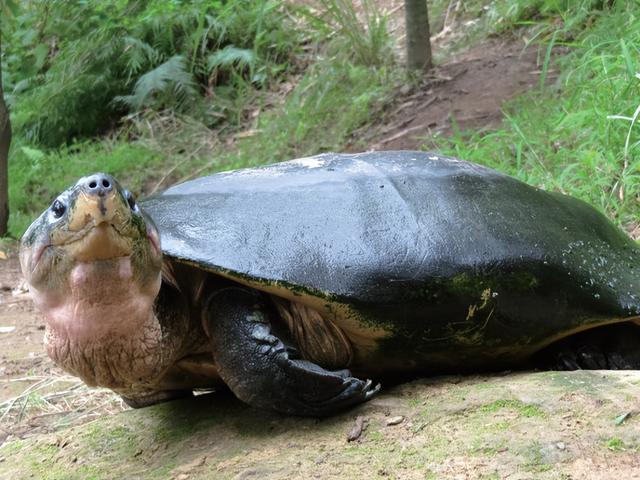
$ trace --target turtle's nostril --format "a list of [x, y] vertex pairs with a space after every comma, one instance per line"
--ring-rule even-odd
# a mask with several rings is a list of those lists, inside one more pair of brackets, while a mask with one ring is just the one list
[[84, 179], [84, 190], [88, 193], [100, 196], [104, 196], [108, 193], [112, 191], [114, 183], [112, 178], [107, 175], [103, 174], [95, 174], [91, 176]]

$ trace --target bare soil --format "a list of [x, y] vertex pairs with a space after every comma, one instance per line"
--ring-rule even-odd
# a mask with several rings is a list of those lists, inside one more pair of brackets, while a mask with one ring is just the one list
[[[451, 135], [454, 123], [460, 131], [486, 129], [498, 127], [503, 117], [502, 109], [503, 103], [515, 95], [537, 87], [540, 81], [541, 70], [539, 65], [540, 53], [538, 47], [531, 45], [527, 47], [523, 41], [515, 38], [505, 39], [501, 38], [488, 41], [454, 57], [445, 64], [434, 68], [414, 87], [407, 86], [398, 91], [395, 101], [382, 114], [374, 126], [367, 126], [366, 131], [358, 132], [353, 138], [353, 148], [358, 149], [362, 144], [373, 150], [385, 150], [420, 149], [423, 145], [437, 144], [437, 137]], [[553, 69], [548, 74], [547, 80], [553, 80], [554, 74]]]
[[9, 259], [0, 259], [0, 446], [7, 442], [55, 430], [60, 427], [86, 422], [104, 414], [121, 411], [125, 408], [120, 399], [108, 390], [90, 389], [77, 379], [67, 374], [52, 363], [46, 354], [43, 346], [44, 322], [40, 314], [35, 310], [23, 283], [16, 252], [3, 252], [9, 255]]
[[[129, 409], [110, 391], [88, 388], [53, 365], [43, 351], [43, 319], [33, 308], [23, 287], [15, 252], [9, 250], [7, 259], [0, 258], [0, 478], [170, 478], [182, 480], [204, 478], [394, 478], [629, 479], [640, 478], [640, 372], [530, 372], [464, 377], [459, 376], [422, 379], [384, 390], [378, 398], [341, 415], [321, 420], [286, 417], [251, 409], [227, 394], [217, 393], [134, 411]], [[354, 147], [364, 142], [374, 149], [407, 149], [419, 147], [429, 138], [450, 133], [453, 117], [461, 129], [495, 127], [500, 121], [503, 102], [517, 93], [536, 86], [539, 80], [538, 52], [516, 40], [493, 40], [462, 54], [434, 70], [414, 88], [399, 91], [395, 102], [381, 116], [376, 124], [354, 137]]]

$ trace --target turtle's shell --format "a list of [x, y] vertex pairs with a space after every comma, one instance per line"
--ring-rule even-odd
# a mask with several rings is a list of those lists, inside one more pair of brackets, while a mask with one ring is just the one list
[[270, 284], [352, 306], [366, 320], [393, 332], [387, 339], [387, 347], [435, 351], [473, 344], [481, 347], [510, 348], [517, 344], [539, 344], [586, 327], [640, 314], [640, 255], [635, 243], [590, 205], [576, 199], [537, 189], [493, 170], [467, 162], [423, 152], [376, 152], [359, 154], [325, 154], [262, 167], [217, 174], [180, 184], [142, 203], [157, 224], [166, 255], [229, 276]]

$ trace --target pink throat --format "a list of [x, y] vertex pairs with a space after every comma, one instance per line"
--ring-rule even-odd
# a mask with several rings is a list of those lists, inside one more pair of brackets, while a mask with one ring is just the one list
[[63, 294], [32, 289], [34, 301], [43, 313], [47, 324], [45, 343], [49, 356], [60, 366], [71, 373], [78, 376], [89, 385], [99, 385], [122, 391], [131, 391], [132, 385], [157, 377], [162, 370], [162, 332], [153, 312], [154, 301], [160, 287], [161, 278], [159, 273], [156, 281], [146, 286], [138, 284], [129, 257], [76, 264], [62, 288]]
[[133, 335], [146, 323], [153, 320], [153, 305], [160, 286], [160, 274], [155, 284], [147, 287], [137, 284], [129, 256], [115, 259], [85, 263], [78, 263], [71, 271], [68, 281], [68, 294], [55, 296], [32, 288], [32, 295], [35, 302], [43, 313], [49, 329], [55, 332], [55, 337], [80, 344], [106, 341]]

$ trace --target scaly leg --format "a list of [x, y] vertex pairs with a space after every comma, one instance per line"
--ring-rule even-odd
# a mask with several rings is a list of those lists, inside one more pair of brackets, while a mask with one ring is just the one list
[[210, 298], [204, 316], [205, 328], [209, 335], [215, 362], [221, 377], [238, 398], [253, 406], [295, 415], [322, 416], [329, 415], [369, 399], [379, 391], [380, 385], [373, 385], [370, 379], [365, 381], [352, 377], [348, 370], [329, 371], [309, 361], [296, 358], [295, 350], [287, 347], [272, 331], [270, 318], [274, 315], [273, 309], [258, 292], [232, 286], [216, 292]]

